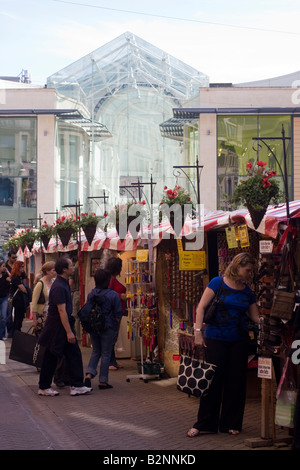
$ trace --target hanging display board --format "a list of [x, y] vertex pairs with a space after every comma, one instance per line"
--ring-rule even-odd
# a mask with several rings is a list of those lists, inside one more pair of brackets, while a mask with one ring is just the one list
[[205, 251], [179, 251], [179, 270], [182, 271], [205, 270], [206, 266], [206, 255]]

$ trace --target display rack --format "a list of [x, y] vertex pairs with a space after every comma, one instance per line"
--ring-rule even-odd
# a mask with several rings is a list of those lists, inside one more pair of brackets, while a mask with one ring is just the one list
[[[152, 267], [149, 261], [127, 260], [126, 279], [128, 322], [127, 330], [129, 339], [134, 340], [138, 335], [140, 346], [140, 373], [132, 375], [127, 375], [126, 379], [129, 383], [129, 380], [135, 378], [143, 379], [145, 383], [150, 379], [160, 378], [160, 367], [158, 363], [151, 362], [156, 345], [157, 329], [157, 316], [156, 297], [152, 280]], [[144, 347], [146, 347], [146, 361], [144, 361]], [[148, 371], [152, 373], [146, 373], [146, 367]]]

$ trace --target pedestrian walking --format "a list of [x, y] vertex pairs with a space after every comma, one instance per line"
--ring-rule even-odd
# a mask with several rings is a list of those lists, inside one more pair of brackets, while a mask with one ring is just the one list
[[[118, 257], [109, 258], [106, 264], [106, 269], [110, 272], [111, 276], [110, 282], [109, 284], [109, 288], [115, 291], [119, 295], [124, 316], [128, 315], [127, 314], [126, 305], [126, 287], [122, 284], [121, 284], [117, 278], [120, 276], [122, 269], [122, 259]], [[112, 350], [109, 369], [112, 370], [117, 370], [123, 367], [116, 361], [115, 350], [115, 344], [117, 343], [119, 332], [120, 326], [119, 322], [118, 328], [115, 332], [115, 336], [113, 342]]]
[[26, 310], [31, 300], [31, 291], [28, 286], [24, 284], [25, 272], [25, 267], [24, 262], [20, 261], [15, 261], [12, 268], [11, 273], [11, 279], [9, 297], [13, 298], [12, 299], [12, 304], [13, 330], [21, 331], [22, 325]]
[[248, 328], [248, 316], [253, 322], [258, 323], [259, 314], [254, 295], [248, 284], [253, 276], [255, 261], [248, 253], [239, 253], [232, 261], [226, 269], [223, 280], [223, 285], [220, 295], [221, 305], [212, 322], [206, 326], [205, 332], [203, 336], [203, 320], [204, 312], [220, 286], [222, 279], [218, 277], [212, 279], [205, 290], [198, 305], [196, 313], [195, 336], [195, 345], [203, 346], [206, 361], [217, 366], [214, 378], [207, 394], [201, 397], [197, 420], [191, 429], [187, 432], [187, 436], [192, 438], [197, 436], [201, 433], [208, 433], [226, 432], [233, 435], [239, 434], [242, 429], [242, 424], [245, 404], [249, 337]]
[[50, 290], [48, 313], [44, 328], [41, 332], [38, 342], [46, 348], [40, 373], [38, 394], [45, 396], [54, 396], [60, 394], [51, 387], [54, 374], [59, 358], [65, 357], [70, 383], [70, 396], [81, 395], [89, 393], [92, 389], [83, 385], [83, 365], [81, 352], [74, 331], [74, 317], [72, 317], [72, 298], [69, 283], [69, 279], [75, 270], [72, 261], [66, 257], [61, 257], [56, 261], [55, 268], [57, 276]]
[[101, 333], [90, 333], [93, 350], [91, 356], [87, 369], [85, 383], [87, 386], [91, 386], [91, 379], [97, 375], [97, 369], [100, 358], [101, 360], [98, 389], [108, 389], [113, 387], [108, 382], [109, 367], [112, 349], [114, 342], [115, 335], [119, 328], [119, 323], [123, 314], [123, 312], [119, 295], [111, 289], [108, 288], [111, 276], [108, 270], [98, 269], [95, 274], [94, 278], [96, 287], [88, 294], [87, 301], [95, 302], [100, 305], [102, 314], [105, 316], [105, 327]]
[[55, 265], [55, 261], [50, 261], [43, 264], [41, 268], [41, 272], [42, 276], [37, 282], [34, 288], [32, 298], [32, 308], [33, 326], [36, 336], [39, 336], [45, 324], [46, 319], [48, 311], [48, 305], [49, 295], [50, 289], [56, 276]]
[[10, 275], [6, 267], [6, 264], [4, 260], [0, 260], [0, 340], [6, 340], [6, 323], [7, 319], [8, 297], [10, 285]]
[[[7, 336], [9, 338], [11, 338], [13, 334], [13, 327], [12, 310], [12, 306], [8, 305], [7, 310], [7, 318], [6, 322]], [[11, 249], [8, 253], [8, 258], [6, 264], [6, 268], [9, 274], [11, 274], [12, 269], [13, 265], [17, 259], [17, 255], [16, 251], [12, 250]]]

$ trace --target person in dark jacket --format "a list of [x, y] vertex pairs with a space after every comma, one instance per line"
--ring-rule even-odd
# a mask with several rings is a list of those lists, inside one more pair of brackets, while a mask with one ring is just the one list
[[89, 294], [86, 301], [91, 301], [95, 300], [100, 305], [102, 312], [105, 316], [106, 324], [104, 331], [100, 334], [90, 333], [93, 350], [90, 359], [87, 369], [85, 383], [87, 387], [91, 386], [91, 379], [96, 376], [98, 364], [101, 356], [101, 361], [99, 377], [99, 389], [107, 389], [113, 387], [108, 382], [108, 377], [111, 354], [112, 349], [116, 332], [118, 331], [123, 312], [119, 295], [113, 290], [108, 288], [111, 276], [110, 272], [106, 270], [100, 269], [95, 273], [95, 287]]
[[21, 261], [16, 261], [13, 265], [11, 273], [10, 297], [13, 298], [13, 309], [14, 315], [13, 326], [14, 330], [21, 331], [23, 320], [25, 316], [25, 313], [31, 299], [29, 300], [31, 292], [28, 286], [24, 284], [23, 279], [24, 281], [25, 264]]

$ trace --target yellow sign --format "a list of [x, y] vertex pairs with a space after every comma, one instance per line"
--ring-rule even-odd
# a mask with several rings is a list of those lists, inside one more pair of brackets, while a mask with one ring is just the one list
[[189, 270], [202, 270], [206, 268], [206, 255], [205, 251], [179, 251], [179, 269], [180, 271]]
[[148, 260], [148, 252], [150, 252], [146, 249], [140, 249], [136, 251], [136, 260], [142, 262], [147, 262]]
[[248, 231], [247, 225], [240, 225], [239, 227], [238, 225], [238, 229], [240, 244], [241, 248], [244, 248], [250, 246], [249, 240]]
[[237, 248], [238, 246], [238, 244], [236, 238], [236, 232], [234, 227], [227, 227], [229, 228], [225, 228], [226, 233], [226, 237], [229, 250], [230, 249]]

